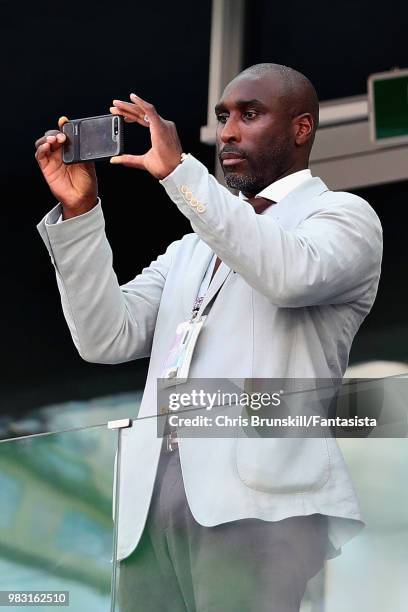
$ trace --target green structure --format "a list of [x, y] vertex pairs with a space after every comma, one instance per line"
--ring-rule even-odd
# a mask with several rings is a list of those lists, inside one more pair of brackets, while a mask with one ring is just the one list
[[408, 142], [408, 69], [404, 70], [396, 70], [390, 72], [374, 74], [369, 77], [368, 82], [368, 90], [370, 106], [370, 127], [371, 139], [378, 144], [390, 144], [394, 145]]

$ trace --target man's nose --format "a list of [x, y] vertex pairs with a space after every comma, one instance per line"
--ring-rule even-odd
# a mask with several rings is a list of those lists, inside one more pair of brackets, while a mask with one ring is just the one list
[[219, 134], [220, 138], [223, 143], [227, 143], [232, 141], [239, 142], [240, 140], [240, 132], [239, 128], [238, 123], [235, 118], [230, 116], [222, 126]]

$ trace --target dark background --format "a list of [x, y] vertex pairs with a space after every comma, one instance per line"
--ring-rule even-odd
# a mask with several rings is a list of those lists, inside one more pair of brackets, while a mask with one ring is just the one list
[[[155, 104], [161, 115], [176, 121], [184, 150], [193, 153], [213, 171], [214, 148], [199, 143], [199, 128], [206, 123], [211, 7], [211, 1], [146, 3], [70, 2], [61, 7], [52, 2], [27, 3], [1, 2], [2, 90], [3, 145], [0, 149], [2, 278], [1, 413], [18, 415], [38, 405], [143, 387], [147, 360], [112, 367], [85, 363], [77, 355], [64, 320], [49, 255], [34, 227], [55, 203], [34, 161], [34, 141], [63, 114], [73, 118], [106, 113], [113, 98], [127, 99], [132, 90]], [[377, 11], [371, 2], [343, 2], [336, 8], [320, 0], [307, 7], [301, 2], [274, 3], [249, 0], [247, 9], [244, 66], [267, 60], [287, 64], [305, 73], [313, 81], [322, 100], [366, 93], [367, 74], [408, 65], [408, 50], [403, 33], [408, 21], [408, 6], [398, 5], [398, 16], [389, 2], [386, 11]], [[188, 222], [168, 199], [159, 183], [146, 174], [100, 162], [98, 166], [99, 184], [115, 266], [120, 282], [127, 282], [161, 253], [169, 243], [191, 230]], [[377, 301], [354, 343], [351, 361], [371, 359], [408, 360], [406, 314], [406, 242], [408, 182], [355, 191], [372, 203], [383, 223], [385, 247], [383, 274]], [[148, 132], [139, 126], [126, 126], [126, 151], [142, 153], [148, 145]]]

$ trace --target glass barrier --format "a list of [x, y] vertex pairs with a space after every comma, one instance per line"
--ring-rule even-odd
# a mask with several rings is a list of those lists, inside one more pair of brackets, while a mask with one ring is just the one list
[[0, 590], [12, 593], [2, 593], [1, 605], [10, 610], [16, 605], [24, 603], [27, 610], [61, 609], [51, 603], [66, 603], [67, 591], [69, 595], [69, 611], [74, 612], [105, 612], [111, 610], [111, 591], [114, 532], [112, 517], [112, 498], [115, 454], [117, 446], [117, 432], [109, 430], [106, 425], [49, 434], [34, 435], [2, 441], [0, 445]]
[[[159, 394], [158, 415], [136, 417], [130, 426], [118, 420], [115, 431], [104, 425], [0, 441], [0, 591], [69, 592], [70, 611], [117, 612], [193, 611], [208, 604], [208, 592], [214, 597], [213, 610], [217, 609], [217, 595], [229, 584], [227, 598], [234, 601], [234, 610], [249, 612], [242, 602], [248, 583], [248, 552], [232, 532], [227, 536], [235, 547], [233, 556], [218, 552], [211, 539], [223, 541], [224, 528], [210, 527], [199, 534], [195, 529], [200, 518], [201, 501], [217, 518], [223, 504], [242, 503], [241, 493], [252, 504], [263, 504], [265, 508], [281, 502], [282, 494], [253, 498], [251, 483], [242, 479], [251, 455], [236, 450], [242, 441], [234, 432], [203, 436], [202, 420], [198, 435], [182, 436], [182, 427], [177, 430], [178, 442], [174, 443], [169, 421], [172, 411]], [[408, 491], [406, 474], [408, 470], [407, 415], [408, 378], [378, 382], [362, 381], [342, 387], [333, 410], [332, 395], [328, 394], [330, 414], [376, 418], [377, 425], [359, 429], [340, 426], [332, 430], [346, 462], [366, 526], [342, 547], [341, 554], [326, 561], [323, 567], [309, 582], [301, 604], [300, 612], [405, 612], [408, 606]], [[137, 540], [133, 525], [144, 524], [141, 538], [133, 551], [126, 544], [127, 533]], [[296, 460], [296, 453], [289, 453], [276, 478]], [[58, 609], [54, 605], [25, 606], [34, 610]], [[289, 441], [294, 447], [309, 441], [296, 436]], [[241, 482], [230, 482], [230, 474], [240, 474]], [[149, 502], [158, 460], [159, 465], [150, 506]], [[223, 411], [224, 406], [214, 406], [208, 415]], [[286, 405], [298, 410], [303, 400]], [[117, 519], [115, 531], [112, 516], [113, 505]], [[195, 572], [194, 581], [188, 578], [189, 572]], [[177, 505], [176, 515], [172, 514], [171, 506]], [[263, 520], [263, 529], [268, 527], [268, 520]], [[189, 408], [178, 411], [188, 415]], [[186, 497], [185, 482], [190, 486]], [[115, 483], [120, 486], [114, 495]], [[211, 470], [204, 469], [210, 462]]]
[[[408, 588], [406, 578], [408, 574], [408, 488], [406, 475], [408, 471], [408, 376], [375, 380], [349, 380], [337, 389], [334, 406], [332, 393], [328, 395], [330, 414], [345, 418], [369, 419], [368, 424], [349, 426], [341, 423], [330, 431], [344, 458], [358, 499], [365, 527], [344, 544], [339, 555], [326, 560], [321, 570], [309, 581], [301, 603], [300, 612], [385, 612], [405, 612], [408, 607]], [[185, 556], [180, 558], [175, 551], [188, 537], [188, 526], [179, 525], [176, 539], [169, 524], [161, 525], [161, 511], [165, 514], [172, 502], [173, 490], [181, 473], [170, 469], [172, 459], [161, 460], [147, 526], [137, 548], [118, 564], [115, 612], [164, 609], [160, 593], [164, 593], [172, 611], [200, 609], [200, 587], [214, 595], [228, 584], [229, 576], [234, 575], [227, 599], [235, 601], [233, 609], [247, 612], [260, 609], [255, 592], [253, 609], [241, 604], [248, 572], [245, 551], [238, 546], [234, 558], [214, 554], [210, 574], [201, 573], [197, 594], [197, 581], [187, 593], [181, 575], [198, 569], [202, 550], [184, 544]], [[223, 453], [223, 445], [228, 435], [235, 438], [234, 445], [239, 444], [239, 438], [232, 429], [222, 437], [218, 432], [205, 433], [206, 423], [197, 421], [198, 433], [182, 431], [182, 425], [177, 429], [178, 443], [168, 456], [180, 454], [186, 481], [198, 464], [194, 462], [194, 453], [203, 449], [203, 439], [207, 438], [209, 454], [202, 454], [202, 468], [213, 453], [219, 455], [218, 472], [224, 473], [225, 462], [236, 461], [235, 446], [232, 457]], [[204, 470], [198, 470], [198, 478], [204, 498], [213, 500], [214, 507], [225, 502], [226, 497]], [[168, 415], [156, 418], [156, 431], [161, 435], [169, 431], [167, 420], [172, 412], [159, 390], [158, 410]], [[199, 408], [173, 406], [173, 412], [189, 418], [201, 413]], [[209, 412], [208, 407], [200, 414], [215, 415], [226, 410], [215, 405]], [[133, 421], [133, 429], [146, 428], [147, 417]], [[300, 402], [285, 404], [297, 409], [309, 392], [300, 392]], [[234, 492], [225, 478], [225, 485], [232, 497]], [[155, 530], [166, 531], [165, 537], [155, 535]], [[213, 610], [230, 610], [214, 604]], [[347, 507], [349, 492], [345, 492], [344, 503]], [[213, 584], [207, 576], [219, 577]], [[205, 388], [209, 381], [200, 381]], [[152, 575], [155, 579], [148, 587]], [[142, 586], [134, 587], [141, 580]]]
[[330, 560], [326, 566], [324, 612], [341, 612], [348, 610], [363, 612], [405, 612], [408, 608], [408, 441], [404, 439], [341, 439], [339, 443], [353, 480], [359, 499], [362, 513], [366, 526], [364, 530], [344, 546], [342, 554], [337, 558]]

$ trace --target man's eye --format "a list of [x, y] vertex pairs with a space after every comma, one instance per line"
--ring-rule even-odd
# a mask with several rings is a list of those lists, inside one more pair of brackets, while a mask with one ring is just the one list
[[217, 117], [217, 121], [220, 123], [226, 123], [228, 116], [225, 114], [218, 114]]
[[243, 113], [243, 114], [246, 119], [253, 119], [257, 116], [257, 112], [252, 110], [250, 110]]

